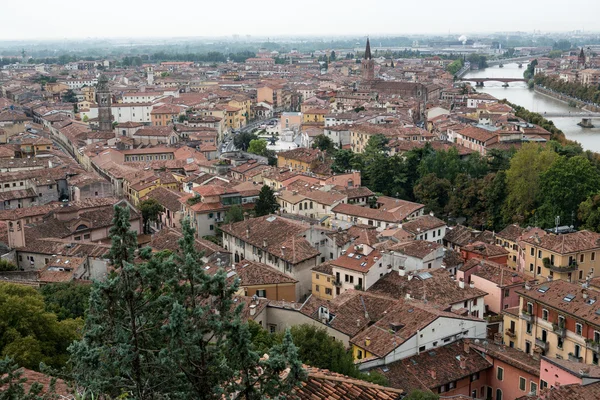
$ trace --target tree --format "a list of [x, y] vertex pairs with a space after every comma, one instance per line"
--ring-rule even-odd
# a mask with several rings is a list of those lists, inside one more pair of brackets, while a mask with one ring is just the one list
[[322, 134], [317, 136], [316, 136], [313, 141], [312, 148], [314, 149], [318, 149], [327, 153], [331, 154], [334, 152], [335, 148], [333, 141], [327, 136]]
[[577, 156], [569, 158], [562, 156], [555, 160], [552, 164], [540, 177], [540, 206], [537, 212], [538, 222], [544, 227], [550, 227], [554, 226], [556, 216], [559, 216], [561, 221], [576, 225], [574, 218], [579, 206], [591, 195], [600, 190], [600, 175], [595, 167], [583, 156]]
[[505, 216], [507, 221], [526, 222], [530, 219], [539, 201], [540, 181], [541, 174], [546, 171], [558, 156], [549, 146], [543, 147], [535, 143], [528, 143], [523, 145], [521, 149], [515, 153], [510, 162], [510, 167], [506, 172], [507, 198], [504, 210]]
[[353, 164], [353, 160], [356, 154], [350, 150], [338, 150], [333, 157], [332, 172], [337, 173], [344, 173], [352, 169]]
[[412, 390], [408, 395], [403, 398], [403, 400], [438, 400], [440, 397], [436, 394], [430, 391], [416, 390]]
[[13, 263], [5, 259], [0, 259], [0, 271], [4, 272], [5, 271], [15, 271], [18, 269], [16, 265]]
[[579, 205], [578, 210], [578, 220], [582, 222], [581, 228], [590, 230], [594, 232], [600, 232], [600, 192], [592, 195]]
[[0, 330], [0, 353], [4, 356], [12, 357], [18, 365], [32, 369], [38, 369], [41, 362], [57, 369], [63, 367], [68, 359], [67, 346], [78, 337], [78, 333], [83, 321], [68, 319], [59, 322], [56, 315], [47, 311], [41, 294], [31, 287], [5, 283], [0, 283], [0, 321], [4, 321]]
[[[236, 393], [238, 398], [252, 399], [271, 398], [282, 393], [289, 393], [305, 376], [290, 334], [286, 335], [281, 343], [269, 349], [269, 358], [261, 358], [249, 340], [250, 334], [248, 326], [241, 318], [242, 306], [232, 299], [239, 288], [238, 282], [229, 283], [226, 272], [222, 269], [210, 275], [205, 272], [202, 261], [203, 253], [196, 249], [195, 233], [187, 219], [182, 222], [183, 237], [179, 241], [179, 249], [176, 253], [162, 252], [151, 254], [146, 262], [132, 265], [135, 233], [129, 231], [129, 212], [115, 212], [114, 226], [111, 232], [113, 241], [109, 255], [114, 264], [115, 269], [105, 282], [94, 282], [83, 339], [71, 345], [73, 373], [78, 384], [111, 399], [127, 392], [129, 397], [140, 400], [165, 398], [182, 399], [192, 398], [219, 399]], [[286, 368], [288, 372], [286, 379], [280, 377]]]
[[254, 134], [247, 132], [242, 132], [236, 135], [235, 135], [233, 140], [234, 144], [235, 147], [243, 151], [247, 151], [252, 140], [257, 140], [258, 136]]
[[59, 321], [67, 319], [84, 318], [89, 302], [89, 298], [91, 291], [91, 285], [68, 282], [70, 283], [57, 283], [45, 285], [41, 287], [40, 291], [44, 299], [46, 310], [57, 315]]
[[239, 222], [244, 220], [244, 218], [243, 209], [238, 205], [232, 205], [234, 206], [230, 207], [225, 216], [224, 223], [226, 224]]
[[438, 178], [435, 174], [431, 173], [423, 177], [414, 188], [414, 193], [416, 200], [425, 205], [426, 211], [432, 211], [437, 215], [443, 215], [449, 200], [451, 188], [451, 183], [446, 179], [442, 178]]
[[90, 120], [89, 119], [88, 115], [84, 115], [82, 119], [83, 122], [86, 123]]
[[330, 58], [329, 56], [330, 61], [335, 61], [336, 59], [336, 54], [334, 50], [332, 50], [330, 54]]
[[159, 222], [159, 218], [160, 214], [164, 211], [164, 208], [156, 199], [150, 198], [141, 202], [139, 206], [140, 211], [141, 211], [144, 224], [144, 233], [148, 234], [151, 233], [150, 228], [150, 223], [155, 221], [155, 223]]
[[249, 142], [249, 145], [247, 151], [250, 153], [255, 154], [261, 156], [266, 156], [267, 150], [267, 141], [263, 139], [254, 139]]
[[[48, 386], [45, 391], [44, 386], [38, 382], [30, 382], [28, 378], [23, 377], [23, 372], [11, 357], [6, 357], [0, 360], [0, 388], [2, 388], [0, 395], [0, 400], [44, 400], [57, 399], [55, 392], [56, 378], [51, 378]], [[25, 383], [29, 384], [29, 389], [25, 390]]]
[[62, 96], [62, 101], [65, 102], [75, 103], [78, 101], [77, 98], [77, 97], [73, 91], [74, 90], [69, 89], [65, 91], [65, 92]]
[[279, 209], [279, 205], [276, 198], [273, 190], [267, 185], [263, 185], [260, 191], [258, 199], [255, 204], [254, 210], [257, 217], [267, 215], [273, 213]]

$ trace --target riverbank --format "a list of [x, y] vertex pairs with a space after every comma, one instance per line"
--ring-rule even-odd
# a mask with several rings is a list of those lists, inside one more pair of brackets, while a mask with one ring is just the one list
[[[579, 100], [573, 97], [566, 95], [550, 90], [538, 85], [534, 85], [534, 91], [539, 94], [552, 98], [568, 105], [569, 107], [582, 109], [582, 110], [586, 111], [595, 112], [600, 112], [600, 107], [593, 106]], [[575, 107], [571, 105], [575, 103]]]

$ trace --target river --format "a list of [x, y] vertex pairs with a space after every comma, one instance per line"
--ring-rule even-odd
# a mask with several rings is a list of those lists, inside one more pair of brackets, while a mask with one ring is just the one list
[[[522, 106], [530, 111], [537, 112], [543, 115], [546, 112], [578, 112], [579, 110], [553, 98], [537, 93], [532, 90], [528, 89], [527, 84], [523, 82], [517, 82], [509, 83], [509, 87], [503, 88], [501, 82], [485, 82], [485, 86], [476, 88], [478, 91], [488, 93], [499, 99], [506, 99], [512, 103]], [[577, 125], [581, 118], [564, 118], [547, 118], [554, 122], [555, 126], [562, 130], [568, 139], [574, 140], [579, 142], [585, 150], [591, 150], [596, 152], [600, 152], [600, 120], [594, 120], [596, 128], [583, 128]], [[518, 68], [518, 64], [507, 64], [502, 68], [496, 66], [476, 71], [471, 71], [462, 79], [475, 78], [495, 77], [512, 78], [521, 77], [528, 63], [524, 63], [522, 68]]]

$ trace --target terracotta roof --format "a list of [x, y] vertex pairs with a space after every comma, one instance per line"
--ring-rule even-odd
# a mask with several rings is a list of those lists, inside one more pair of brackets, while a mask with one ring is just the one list
[[179, 199], [183, 194], [182, 192], [178, 192], [161, 186], [151, 191], [145, 196], [140, 200], [154, 199], [167, 209], [173, 212], [177, 212], [181, 211], [181, 205]]
[[522, 228], [516, 224], [512, 224], [507, 226], [501, 231], [496, 234], [497, 237], [503, 239], [509, 240], [515, 242], [516, 242], [519, 237], [523, 234], [524, 230], [524, 228]]
[[468, 284], [465, 285], [464, 289], [460, 289], [457, 281], [453, 280], [449, 272], [441, 268], [434, 269], [425, 269], [414, 271], [413, 276], [409, 281], [409, 272], [405, 276], [401, 276], [396, 272], [388, 273], [369, 288], [367, 292], [388, 296], [392, 298], [404, 298], [408, 294], [415, 299], [422, 299], [442, 306], [446, 306], [458, 304], [470, 299], [486, 296], [488, 293], [476, 288], [470, 288]]
[[539, 235], [523, 239], [523, 242], [561, 254], [563, 254], [586, 251], [599, 248], [600, 246], [600, 233], [584, 230], [576, 232], [558, 235], [546, 235], [539, 237]]
[[535, 359], [530, 355], [521, 350], [501, 344], [497, 344], [491, 341], [486, 341], [483, 343], [478, 344], [471, 340], [466, 340], [471, 348], [489, 356], [502, 361], [521, 370], [525, 371], [535, 376], [540, 376], [540, 361]]
[[331, 262], [327, 261], [327, 262], [322, 263], [312, 268], [312, 271], [328, 275], [333, 275], [332, 267]]
[[385, 387], [322, 369], [307, 366], [306, 369], [308, 376], [307, 380], [301, 383], [301, 388], [295, 389], [294, 398], [301, 400], [329, 400], [333, 399], [346, 400], [395, 400], [400, 399], [403, 392], [402, 390]]
[[307, 163], [311, 163], [318, 160], [321, 153], [318, 149], [300, 148], [294, 149], [277, 153], [278, 157], [281, 157], [287, 159], [296, 160]]
[[407, 393], [416, 389], [423, 390], [434, 389], [485, 370], [493, 365], [482, 356], [473, 350], [465, 351], [464, 341], [458, 341], [451, 344], [426, 351], [419, 354], [387, 365], [387, 371], [376, 369], [387, 377], [391, 386], [404, 389]]
[[422, 232], [441, 227], [446, 226], [445, 222], [431, 215], [427, 214], [413, 219], [402, 224], [402, 229], [416, 235]]
[[339, 231], [327, 234], [327, 236], [333, 240], [338, 247], [343, 247], [350, 243], [357, 243], [366, 244], [372, 246], [378, 242], [377, 235], [378, 234], [375, 226], [363, 225], [358, 224], [352, 226], [346, 230]]
[[[170, 250], [176, 254], [180, 251], [178, 242], [183, 236], [180, 231], [170, 228], [165, 228], [154, 234], [149, 246], [158, 251], [165, 250]], [[205, 257], [209, 257], [215, 253], [229, 253], [224, 248], [214, 243], [204, 239], [195, 239], [195, 249], [204, 253]]]
[[438, 243], [421, 240], [414, 240], [396, 244], [389, 247], [388, 250], [398, 252], [405, 255], [422, 259], [434, 251], [438, 249], [444, 247]]
[[360, 250], [360, 247], [365, 247], [357, 241], [355, 246], [350, 248], [346, 253], [341, 255], [336, 259], [331, 261], [331, 265], [334, 267], [338, 267], [364, 273], [368, 272], [373, 267], [377, 266], [381, 267], [383, 264], [382, 254], [377, 250], [372, 250], [368, 255], [364, 255], [364, 251]]
[[472, 268], [476, 268], [472, 274], [486, 280], [494, 283], [501, 287], [509, 286], [517, 284], [524, 284], [529, 278], [528, 276], [520, 272], [515, 271], [505, 265], [499, 264], [492, 261], [474, 258], [474, 259], [469, 260], [459, 269], [462, 271], [466, 271]]
[[236, 265], [236, 269], [230, 269], [227, 271], [234, 272], [235, 270], [235, 274], [240, 280], [240, 286], [250, 286], [276, 284], [293, 283], [297, 283], [297, 280], [286, 274], [281, 272], [274, 268], [262, 263], [245, 260]]
[[564, 385], [558, 386], [554, 386], [550, 388], [542, 389], [539, 394], [528, 396], [530, 395], [523, 396], [515, 400], [571, 400], [594, 399], [600, 399], [600, 382], [596, 382], [584, 386], [579, 384]]
[[266, 216], [250, 219], [233, 224], [225, 224], [221, 226], [222, 231], [240, 239], [269, 253], [279, 258], [295, 264], [311, 258], [317, 257], [320, 253], [301, 235], [311, 227], [306, 224], [294, 221], [274, 215], [268, 215]]
[[475, 242], [462, 247], [462, 249], [471, 253], [478, 254], [485, 257], [498, 257], [510, 254], [507, 250], [500, 246], [493, 244], [489, 244], [482, 242]]

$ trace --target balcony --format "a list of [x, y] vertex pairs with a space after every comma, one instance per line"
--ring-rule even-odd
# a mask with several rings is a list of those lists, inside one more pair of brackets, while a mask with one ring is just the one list
[[343, 286], [342, 285], [342, 282], [340, 280], [336, 280], [333, 282], [334, 286], [339, 287]]
[[546, 341], [541, 340], [543, 339], [536, 338], [535, 343], [535, 345], [544, 351], [547, 351], [549, 346], [549, 343]]
[[577, 262], [573, 262], [566, 266], [557, 266], [550, 264], [543, 265], [552, 271], [558, 273], [566, 273], [573, 272], [578, 270], [578, 264]]
[[520, 318], [530, 323], [533, 321], [533, 316], [526, 311], [522, 310], [524, 311], [521, 311]]
[[505, 330], [506, 335], [514, 339], [517, 336], [515, 331], [511, 329], [506, 329], [506, 332]]
[[566, 335], [566, 330], [564, 326], [564, 325], [553, 324], [553, 332], [557, 334], [559, 336], [564, 338]]
[[586, 348], [590, 349], [595, 352], [598, 353], [600, 353], [600, 343], [598, 342], [596, 342], [590, 339], [589, 339], [587, 340], [586, 341]]
[[583, 362], [583, 358], [582, 357], [578, 357], [573, 354], [574, 353], [569, 353], [568, 356], [569, 361], [578, 362]]

